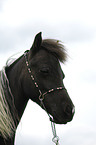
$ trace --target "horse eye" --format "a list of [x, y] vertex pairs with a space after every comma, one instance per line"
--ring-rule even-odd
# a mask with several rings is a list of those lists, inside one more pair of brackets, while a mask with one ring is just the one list
[[49, 68], [43, 68], [39, 70], [41, 71], [39, 72], [47, 74], [49, 73]]

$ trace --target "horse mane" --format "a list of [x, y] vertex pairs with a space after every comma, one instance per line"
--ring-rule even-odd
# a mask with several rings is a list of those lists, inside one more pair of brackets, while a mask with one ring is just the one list
[[[9, 83], [5, 70], [5, 66], [2, 70], [1, 72], [0, 70], [0, 136], [1, 136], [6, 139], [9, 138], [11, 138], [14, 133], [14, 132], [16, 129], [16, 121], [15, 123], [16, 119], [13, 117], [17, 114], [15, 113], [14, 115], [15, 110], [14, 112], [15, 109], [13, 108], [15, 108], [14, 101], [11, 91], [9, 84]], [[12, 109], [13, 113], [12, 115], [12, 112], [9, 110], [11, 110], [9, 106], [12, 106], [13, 110]], [[8, 101], [9, 99], [10, 97], [10, 101]]]
[[41, 41], [43, 42], [42, 43], [41, 46], [49, 52], [56, 56], [57, 59], [61, 62], [65, 62], [67, 58], [67, 53], [64, 46], [59, 40], [51, 39], [45, 39]]

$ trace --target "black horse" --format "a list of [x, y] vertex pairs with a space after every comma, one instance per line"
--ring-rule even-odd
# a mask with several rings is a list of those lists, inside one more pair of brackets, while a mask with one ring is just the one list
[[49, 114], [54, 118], [50, 120], [58, 124], [65, 124], [70, 121], [72, 120], [74, 113], [74, 106], [64, 86], [63, 81], [63, 80], [65, 76], [60, 66], [60, 61], [62, 62], [66, 61], [66, 59], [67, 55], [63, 45], [57, 40], [51, 39], [46, 39], [42, 40], [41, 33], [41, 32], [36, 35], [34, 42], [30, 50], [25, 52], [25, 53], [11, 64], [10, 65], [7, 63], [0, 73], [0, 145], [13, 145], [15, 136], [16, 129], [19, 123], [27, 103], [29, 99], [30, 99], [35, 102], [39, 105]]

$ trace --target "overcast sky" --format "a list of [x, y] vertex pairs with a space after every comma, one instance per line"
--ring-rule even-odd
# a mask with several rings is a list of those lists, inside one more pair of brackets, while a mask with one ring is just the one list
[[[41, 31], [43, 38], [51, 38], [58, 39], [62, 41], [67, 49], [69, 56], [68, 62], [64, 65], [62, 67], [66, 77], [64, 83], [74, 103], [76, 108], [76, 112], [73, 121], [65, 125], [56, 125], [58, 135], [60, 138], [60, 145], [96, 145], [96, 4], [95, 0], [41, 0], [0, 0], [0, 70], [4, 66], [8, 57], [15, 53], [19, 52], [23, 52], [31, 47], [34, 37], [37, 33]], [[52, 134], [50, 123], [46, 113], [38, 106], [31, 101], [29, 101], [28, 105], [16, 133], [15, 145], [39, 145], [37, 144], [43, 145], [47, 144], [54, 145], [51, 140]]]

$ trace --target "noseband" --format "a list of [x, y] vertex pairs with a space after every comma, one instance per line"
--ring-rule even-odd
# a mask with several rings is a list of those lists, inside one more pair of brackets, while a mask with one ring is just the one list
[[28, 51], [25, 51], [24, 54], [25, 59], [27, 67], [27, 69], [33, 82], [34, 82], [36, 88], [38, 89], [39, 93], [39, 99], [41, 103], [41, 106], [44, 108], [48, 115], [50, 119], [52, 128], [53, 136], [54, 136], [52, 140], [56, 145], [59, 145], [59, 139], [57, 135], [56, 136], [56, 131], [54, 122], [51, 121], [55, 121], [54, 120], [50, 114], [48, 113], [46, 108], [43, 102], [44, 99], [46, 95], [55, 91], [65, 89], [64, 87], [60, 87], [54, 88], [51, 89], [46, 92], [42, 93], [42, 92], [39, 87], [39, 86], [35, 80], [34, 76], [33, 75], [30, 66], [29, 68], [28, 55], [27, 57]]

